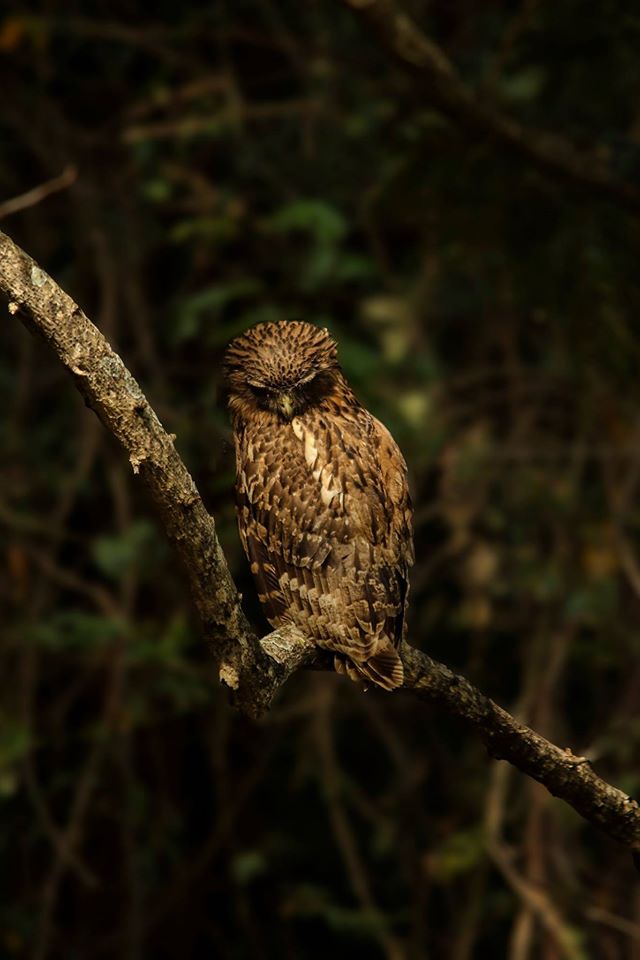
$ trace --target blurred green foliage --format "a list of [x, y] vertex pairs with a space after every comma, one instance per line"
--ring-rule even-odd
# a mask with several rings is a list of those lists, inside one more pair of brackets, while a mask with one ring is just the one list
[[[300, 317], [329, 327], [338, 339], [342, 364], [362, 401], [392, 429], [409, 461], [416, 512], [416, 561], [411, 594], [411, 637], [561, 745], [590, 756], [609, 780], [638, 793], [640, 678], [638, 513], [640, 316], [637, 213], [504, 150], [493, 138], [443, 116], [340, 3], [257, 0], [146, 7], [135, 0], [88, 5], [76, 0], [0, 14], [0, 205], [75, 166], [74, 184], [2, 219], [2, 226], [71, 293], [112, 340], [172, 433], [214, 516], [249, 615], [265, 627], [235, 531], [231, 434], [219, 396], [221, 355], [230, 337], [259, 320]], [[640, 932], [640, 905], [629, 856], [524, 777], [485, 757], [477, 740], [449, 718], [401, 696], [364, 693], [335, 676], [297, 676], [267, 722], [258, 728], [234, 714], [216, 684], [182, 578], [127, 464], [44, 347], [8, 318], [0, 333], [0, 956], [47, 958], [325, 957], [443, 958], [634, 957]], [[479, 95], [536, 134], [544, 129], [604, 158], [614, 177], [639, 182], [638, 61], [640, 17], [623, 2], [412, 1], [406, 6]]]

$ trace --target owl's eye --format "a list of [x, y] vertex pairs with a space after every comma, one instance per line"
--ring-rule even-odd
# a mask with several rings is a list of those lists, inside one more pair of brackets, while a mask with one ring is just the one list
[[271, 396], [271, 392], [268, 388], [260, 386], [255, 384], [249, 383], [248, 385], [252, 393], [258, 400], [265, 401]]
[[298, 386], [301, 394], [309, 404], [318, 403], [330, 392], [334, 381], [334, 377], [331, 371], [316, 371], [299, 381]]

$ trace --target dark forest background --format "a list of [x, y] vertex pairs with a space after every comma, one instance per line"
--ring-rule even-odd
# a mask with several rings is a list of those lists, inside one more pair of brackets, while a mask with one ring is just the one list
[[[43, 1], [0, 16], [0, 224], [76, 299], [116, 346], [169, 429], [216, 519], [229, 561], [257, 629], [265, 629], [235, 529], [231, 432], [219, 398], [221, 353], [230, 337], [261, 319], [303, 318], [329, 327], [338, 339], [343, 367], [362, 401], [391, 428], [409, 461], [416, 512], [410, 639], [456, 669], [550, 739], [592, 759], [601, 774], [632, 794], [640, 794], [640, 311], [640, 228], [632, 191], [604, 191], [515, 152], [467, 115], [456, 118], [396, 63], [340, 0], [236, 0], [178, 3]], [[640, 959], [640, 886], [629, 855], [516, 770], [488, 758], [478, 740], [453, 719], [406, 696], [367, 692], [334, 675], [298, 675], [260, 727], [235, 714], [218, 686], [181, 577], [128, 464], [47, 350], [4, 312], [0, 330], [0, 952], [2, 958], [286, 958], [355, 957], [536, 960]], [[632, 188], [640, 171], [640, 10], [619, 0], [425, 0], [406, 7], [490, 109], [518, 120], [534, 140], [540, 131], [558, 134]], [[60, 176], [49, 193], [22, 194]]]

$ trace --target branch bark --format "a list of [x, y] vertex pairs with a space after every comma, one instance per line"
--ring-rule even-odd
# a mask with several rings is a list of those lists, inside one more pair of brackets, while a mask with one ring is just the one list
[[411, 74], [417, 86], [439, 110], [462, 125], [494, 139], [552, 175], [588, 188], [612, 200], [627, 210], [640, 211], [640, 191], [633, 183], [613, 177], [609, 168], [608, 151], [602, 147], [583, 152], [563, 137], [553, 133], [530, 130], [479, 96], [465, 84], [455, 66], [440, 47], [431, 40], [394, 0], [341, 0], [377, 38], [380, 44], [392, 58]]
[[[175, 437], [166, 433], [140, 387], [106, 340], [69, 296], [21, 249], [0, 231], [0, 291], [9, 300], [9, 311], [50, 346], [106, 429], [116, 438], [155, 506], [163, 528], [186, 573], [205, 639], [212, 641], [220, 679], [230, 689], [237, 708], [256, 719], [266, 712], [283, 683], [302, 666], [326, 664], [312, 642], [293, 629], [282, 629], [258, 639], [242, 613], [241, 602], [217, 538], [214, 520], [207, 512], [196, 487], [174, 446]], [[587, 761], [555, 745], [521, 723], [459, 675], [405, 643], [401, 652], [405, 666], [405, 688], [418, 698], [436, 704], [477, 730], [492, 756], [502, 758], [542, 783], [551, 793], [565, 800], [582, 816], [614, 838], [640, 853], [640, 807], [634, 800], [596, 775]]]

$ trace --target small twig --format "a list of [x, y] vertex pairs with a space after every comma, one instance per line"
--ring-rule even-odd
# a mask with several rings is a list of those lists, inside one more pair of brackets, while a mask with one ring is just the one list
[[549, 173], [590, 189], [618, 203], [625, 210], [640, 211], [640, 191], [633, 183], [616, 178], [610, 171], [606, 152], [601, 148], [582, 153], [568, 140], [558, 134], [526, 128], [488, 101], [480, 98], [465, 83], [454, 65], [439, 46], [425, 34], [394, 0], [341, 0], [373, 31], [386, 51], [410, 73], [423, 94], [440, 110], [463, 126], [489, 136]]
[[48, 578], [62, 587], [75, 592], [91, 600], [94, 604], [105, 616], [117, 621], [123, 621], [123, 612], [112, 594], [106, 589], [98, 584], [93, 584], [69, 570], [62, 567], [46, 552], [32, 547], [29, 552], [32, 557]]
[[87, 888], [95, 888], [99, 882], [98, 878], [92, 870], [81, 860], [80, 855], [73, 847], [66, 829], [57, 824], [53, 817], [35, 774], [33, 763], [29, 761], [24, 766], [23, 770], [26, 789], [29, 799], [33, 806], [37, 815], [40, 827], [49, 840], [59, 862], [73, 871]]
[[529, 27], [540, 5], [540, 0], [523, 0], [522, 4], [509, 19], [500, 41], [496, 52], [489, 62], [482, 85], [486, 91], [493, 92], [497, 86], [505, 66], [522, 33]]
[[349, 819], [342, 798], [341, 777], [332, 734], [333, 719], [331, 714], [333, 691], [331, 687], [326, 686], [318, 691], [314, 722], [315, 737], [319, 755], [325, 798], [329, 818], [340, 855], [353, 892], [363, 911], [371, 919], [374, 933], [387, 960], [401, 960], [404, 954], [395, 938], [385, 926], [382, 913], [376, 903]]
[[545, 891], [526, 880], [515, 868], [507, 851], [503, 846], [493, 844], [489, 849], [492, 859], [516, 894], [527, 906], [553, 938], [561, 955], [568, 960], [579, 960], [583, 956], [575, 933], [564, 921], [558, 910]]
[[640, 942], [640, 925], [610, 912], [597, 906], [589, 906], [585, 912], [585, 916], [591, 921], [602, 924], [623, 934], [636, 942]]
[[78, 174], [76, 165], [70, 164], [65, 168], [61, 174], [37, 186], [26, 192], [0, 204], [0, 219], [36, 205], [52, 194], [66, 189], [76, 181]]
[[[42, 892], [42, 906], [33, 954], [34, 960], [45, 960], [50, 951], [56, 903], [65, 874], [71, 864], [78, 868], [75, 852], [82, 838], [86, 816], [99, 779], [100, 770], [115, 726], [123, 660], [121, 646], [114, 660], [109, 684], [105, 693], [102, 709], [100, 731], [87, 754], [83, 769], [77, 779], [66, 825], [59, 832], [60, 841], [56, 846], [58, 854], [44, 882]], [[90, 872], [84, 882], [95, 885], [99, 882]]]
[[235, 101], [227, 103], [216, 112], [201, 116], [196, 115], [145, 123], [132, 124], [122, 129], [120, 136], [125, 143], [137, 143], [149, 140], [182, 139], [200, 136], [211, 132], [218, 133], [220, 125], [230, 125], [240, 122], [265, 122], [290, 117], [308, 116], [313, 113], [318, 114], [323, 110], [321, 101], [309, 98], [297, 98], [283, 102], [244, 104]]

